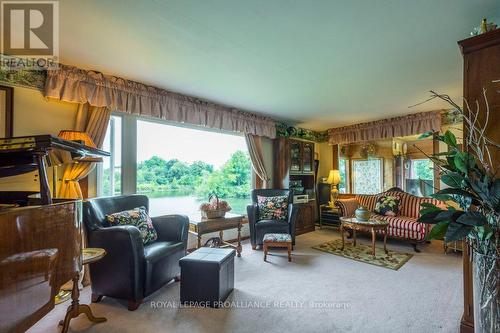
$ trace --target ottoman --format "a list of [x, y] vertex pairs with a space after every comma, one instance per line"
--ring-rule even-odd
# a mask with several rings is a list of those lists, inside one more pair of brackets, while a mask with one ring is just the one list
[[291, 262], [292, 239], [291, 235], [286, 233], [270, 233], [264, 235], [263, 239], [264, 261], [266, 261], [269, 247], [276, 247], [287, 248], [288, 254], [288, 261]]
[[207, 307], [205, 306], [217, 307], [225, 300], [234, 288], [234, 264], [235, 250], [231, 249], [213, 248], [200, 248], [179, 260], [179, 264], [181, 268], [180, 299], [182, 305]]

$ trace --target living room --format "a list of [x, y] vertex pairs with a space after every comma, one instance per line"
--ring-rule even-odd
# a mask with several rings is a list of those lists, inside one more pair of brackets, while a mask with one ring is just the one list
[[209, 332], [367, 332], [500, 332], [500, 257], [500, 181], [497, 174], [500, 136], [497, 123], [500, 112], [500, 5], [497, 0], [467, 1], [272, 1], [187, 0], [143, 1], [93, 0], [35, 1], [1, 1], [0, 105], [0, 332], [134, 332], [138, 331]]

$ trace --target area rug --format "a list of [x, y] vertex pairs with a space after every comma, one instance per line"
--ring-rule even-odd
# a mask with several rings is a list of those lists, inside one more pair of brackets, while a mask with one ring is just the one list
[[413, 255], [408, 253], [404, 253], [388, 250], [388, 254], [385, 254], [383, 248], [376, 248], [376, 256], [372, 257], [372, 247], [364, 244], [357, 243], [356, 247], [352, 246], [352, 242], [346, 242], [344, 250], [341, 250], [342, 244], [342, 239], [336, 239], [331, 241], [314, 246], [311, 248], [318, 250], [358, 261], [386, 268], [394, 270], [397, 270], [405, 264]]

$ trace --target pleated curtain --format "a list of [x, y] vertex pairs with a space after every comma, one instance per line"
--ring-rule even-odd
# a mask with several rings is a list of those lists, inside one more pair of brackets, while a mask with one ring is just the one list
[[270, 178], [268, 174], [264, 164], [263, 157], [262, 144], [261, 137], [256, 135], [246, 134], [245, 137], [249, 154], [251, 159], [252, 167], [257, 177], [256, 182], [256, 188], [268, 188], [270, 184], [269, 185]]
[[[106, 107], [95, 107], [86, 103], [79, 105], [75, 123], [75, 130], [86, 132], [94, 142], [98, 148], [101, 148], [105, 137], [108, 124], [110, 119], [111, 113], [110, 109]], [[83, 196], [79, 182], [83, 178], [87, 177], [90, 172], [94, 169], [96, 164], [92, 162], [80, 162], [76, 163], [72, 163], [66, 166], [63, 173], [62, 178], [57, 197], [70, 199], [83, 198]]]

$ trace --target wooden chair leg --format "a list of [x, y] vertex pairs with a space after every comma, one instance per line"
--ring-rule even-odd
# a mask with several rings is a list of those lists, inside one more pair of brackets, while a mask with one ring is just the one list
[[288, 252], [288, 261], [291, 262], [291, 252], [292, 246], [290, 245], [289, 244], [287, 248]]
[[92, 303], [98, 303], [102, 300], [103, 296], [104, 295], [100, 295], [92, 293], [91, 295], [91, 299]]
[[128, 310], [130, 311], [134, 311], [139, 307], [142, 302], [143, 301], [135, 301], [129, 300], [128, 303]]
[[420, 253], [421, 251], [417, 248], [418, 244], [415, 242], [413, 242], [412, 245], [414, 249], [415, 252]]
[[267, 259], [268, 248], [266, 244], [263, 245], [264, 257], [264, 261], [268, 260]]

